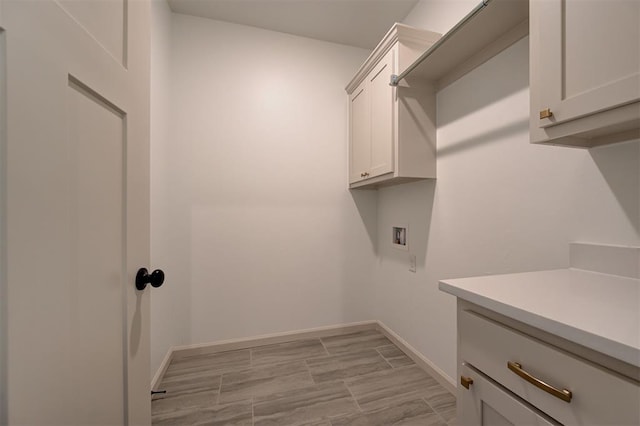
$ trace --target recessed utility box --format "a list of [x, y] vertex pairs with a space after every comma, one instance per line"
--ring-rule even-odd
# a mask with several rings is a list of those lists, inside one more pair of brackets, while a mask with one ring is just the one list
[[392, 245], [396, 248], [408, 251], [408, 227], [405, 225], [397, 225], [392, 227]]

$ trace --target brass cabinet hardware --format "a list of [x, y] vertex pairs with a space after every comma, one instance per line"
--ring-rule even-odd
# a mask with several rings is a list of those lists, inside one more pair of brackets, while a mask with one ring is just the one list
[[369, 176], [369, 173], [367, 172], [363, 172], [359, 175], [362, 177], [366, 177]]
[[571, 402], [572, 396], [572, 392], [566, 389], [558, 389], [535, 377], [523, 369], [521, 364], [514, 362], [508, 361], [507, 366], [509, 369], [520, 377], [542, 390], [566, 402]]
[[540, 118], [540, 119], [551, 118], [553, 115], [552, 111], [548, 108], [541, 110], [539, 114]]
[[461, 384], [461, 385], [467, 389], [469, 389], [470, 385], [472, 385], [474, 381], [473, 380], [473, 379], [469, 377], [461, 376], [460, 380]]

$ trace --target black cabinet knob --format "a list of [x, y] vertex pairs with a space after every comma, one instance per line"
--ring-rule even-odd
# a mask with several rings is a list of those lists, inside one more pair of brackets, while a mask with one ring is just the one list
[[141, 291], [145, 289], [148, 283], [155, 288], [159, 287], [163, 284], [165, 276], [163, 271], [159, 269], [154, 270], [150, 275], [146, 268], [140, 268], [137, 273], [136, 278], [135, 284], [137, 289]]

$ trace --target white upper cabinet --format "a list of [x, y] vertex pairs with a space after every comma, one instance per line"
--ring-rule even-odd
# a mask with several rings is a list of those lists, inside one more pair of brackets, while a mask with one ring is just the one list
[[549, 143], [590, 147], [640, 138], [640, 1], [634, 0], [585, 1], [581, 0], [531, 0], [530, 5], [531, 127], [531, 141], [535, 143]]
[[428, 47], [438, 40], [440, 34], [416, 29], [400, 24], [395, 24], [360, 69], [346, 88], [349, 98], [349, 168], [349, 188], [364, 187], [374, 187], [436, 177], [435, 98], [434, 90], [419, 79], [408, 79], [395, 88], [390, 85], [392, 75], [397, 74], [410, 64]]

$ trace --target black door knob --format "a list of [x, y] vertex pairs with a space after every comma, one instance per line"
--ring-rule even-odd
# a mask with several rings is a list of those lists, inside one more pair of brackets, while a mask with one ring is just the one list
[[141, 291], [145, 289], [148, 283], [155, 288], [159, 287], [163, 284], [165, 276], [163, 271], [159, 269], [154, 270], [150, 275], [146, 268], [140, 268], [137, 273], [136, 278], [135, 284], [137, 289]]

